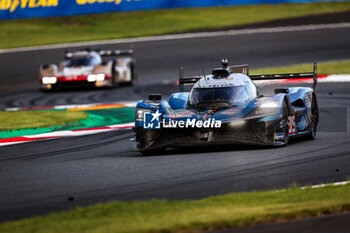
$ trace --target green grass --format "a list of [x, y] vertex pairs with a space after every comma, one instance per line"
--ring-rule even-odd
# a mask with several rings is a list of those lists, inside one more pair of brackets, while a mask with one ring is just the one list
[[1, 223], [0, 232], [13, 233], [17, 232], [56, 233], [63, 232], [78, 233], [82, 232], [86, 233], [147, 232], [195, 232], [207, 230], [219, 229], [300, 218], [342, 212], [350, 210], [350, 184], [339, 186], [328, 186], [316, 189], [309, 188], [305, 189], [293, 188], [278, 192], [273, 191], [241, 193], [236, 193], [197, 200], [183, 201], [171, 201], [161, 200], [125, 202], [114, 202], [76, 209], [40, 217], [35, 217], [23, 220]]
[[[255, 69], [251, 70], [250, 74], [260, 74], [281, 73], [289, 73], [308, 72], [313, 71], [313, 66], [312, 62], [307, 64], [298, 64], [289, 66], [281, 67], [264, 68], [260, 69]], [[350, 60], [347, 60], [343, 61], [334, 61], [318, 63], [318, 74], [350, 74]]]
[[0, 131], [21, 129], [32, 128], [38, 128], [49, 127], [53, 126], [64, 125], [83, 119], [87, 118], [89, 116], [84, 112], [78, 112], [56, 111], [24, 111], [8, 112], [0, 111]]
[[136, 37], [156, 35], [174, 33], [178, 33], [218, 28], [262, 22], [279, 19], [303, 16], [307, 15], [338, 12], [350, 10], [350, 2], [324, 2], [319, 3], [280, 4], [272, 5], [255, 5], [226, 7], [196, 8], [144, 11], [124, 13], [113, 13], [65, 17], [32, 19], [27, 19], [7, 21], [1, 21], [0, 28], [0, 48], [9, 48], [49, 44], [111, 39]]

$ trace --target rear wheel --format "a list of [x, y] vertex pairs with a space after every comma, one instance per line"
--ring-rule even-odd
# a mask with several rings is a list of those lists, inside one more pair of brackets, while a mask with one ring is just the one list
[[132, 63], [129, 68], [130, 70], [130, 77], [131, 75], [130, 80], [131, 81], [123, 83], [123, 85], [128, 86], [132, 86], [134, 82], [135, 78], [135, 73], [134, 66]]
[[116, 73], [114, 69], [114, 65], [113, 63], [111, 73], [111, 77], [110, 82], [108, 88], [112, 88], [111, 89], [115, 87]]
[[108, 87], [112, 89], [115, 87], [115, 75], [112, 75], [109, 86]]

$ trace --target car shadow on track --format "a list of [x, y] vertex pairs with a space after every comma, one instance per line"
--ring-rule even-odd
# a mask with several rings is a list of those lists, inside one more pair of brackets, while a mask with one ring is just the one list
[[[158, 156], [178, 155], [183, 154], [201, 154], [205, 153], [228, 152], [246, 151], [261, 150], [267, 150], [271, 149], [276, 150], [282, 149], [289, 146], [283, 146], [273, 147], [275, 146], [250, 145], [236, 144], [236, 145], [204, 146], [196, 146], [191, 147], [191, 146], [179, 148], [180, 147], [170, 147], [165, 151], [161, 151], [147, 154], [143, 154], [136, 152], [137, 153], [138, 153], [137, 157]], [[290, 146], [299, 144], [306, 141], [304, 138], [300, 137], [301, 138], [296, 138], [289, 141]]]

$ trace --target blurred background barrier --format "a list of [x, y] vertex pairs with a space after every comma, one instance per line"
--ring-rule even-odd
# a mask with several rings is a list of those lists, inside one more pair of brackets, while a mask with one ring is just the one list
[[0, 0], [0, 20], [24, 18], [49, 17], [54, 16], [89, 14], [111, 12], [122, 12], [142, 10], [161, 9], [187, 7], [223, 6], [254, 4], [262, 4], [266, 3], [273, 4], [291, 2], [325, 2], [325, 0]]

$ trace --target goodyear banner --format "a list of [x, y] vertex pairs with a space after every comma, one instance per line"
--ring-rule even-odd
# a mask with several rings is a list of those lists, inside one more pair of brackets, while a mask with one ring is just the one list
[[272, 3], [295, 2], [308, 2], [325, 1], [323, 0], [0, 0], [0, 20], [9, 19], [25, 18], [46, 17], [69, 15], [88, 14], [108, 12], [134, 11], [138, 10], [161, 9], [169, 8], [190, 7], [218, 6], [251, 4]]

